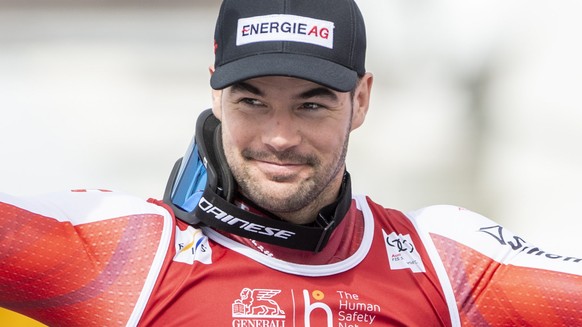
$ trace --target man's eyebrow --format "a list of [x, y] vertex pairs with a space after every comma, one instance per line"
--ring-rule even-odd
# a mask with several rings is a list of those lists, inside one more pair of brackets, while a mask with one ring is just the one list
[[303, 99], [307, 99], [315, 97], [323, 97], [333, 101], [337, 101], [338, 97], [335, 92], [334, 92], [328, 88], [324, 87], [318, 87], [311, 89], [304, 92], [298, 95], [298, 98]]
[[[327, 98], [332, 101], [337, 101], [338, 97], [335, 92], [330, 89], [325, 87], [319, 86], [308, 90], [301, 93], [296, 96], [296, 98], [301, 99], [308, 99], [316, 97], [322, 97]], [[248, 92], [258, 96], [263, 96], [264, 94], [260, 89], [248, 83], [243, 81], [231, 85], [231, 91], [235, 93], [238, 92]]]
[[258, 96], [262, 96], [263, 92], [257, 88], [245, 82], [239, 82], [232, 85], [231, 86], [231, 91], [234, 92], [249, 92], [253, 94]]

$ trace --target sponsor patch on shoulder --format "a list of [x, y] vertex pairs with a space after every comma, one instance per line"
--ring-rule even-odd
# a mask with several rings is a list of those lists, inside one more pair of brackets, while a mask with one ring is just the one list
[[176, 252], [173, 261], [190, 264], [193, 264], [195, 260], [205, 264], [212, 264], [212, 250], [208, 243], [208, 237], [203, 233], [201, 229], [197, 229], [189, 225], [186, 230], [181, 230], [176, 226], [175, 248]]
[[382, 229], [389, 263], [392, 270], [409, 269], [416, 273], [426, 271], [421, 258], [409, 234], [404, 235], [393, 232], [388, 234]]

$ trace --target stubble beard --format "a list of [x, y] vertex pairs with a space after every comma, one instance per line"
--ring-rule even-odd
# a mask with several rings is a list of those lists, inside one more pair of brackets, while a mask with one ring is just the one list
[[[327, 166], [322, 166], [321, 160], [315, 156], [299, 154], [291, 150], [278, 153], [263, 151], [254, 151], [250, 149], [244, 149], [239, 156], [243, 161], [236, 164], [237, 159], [232, 158], [233, 154], [226, 153], [227, 159], [234, 177], [238, 184], [241, 193], [260, 207], [274, 213], [292, 213], [321, 202], [321, 196], [344, 167], [348, 144], [349, 130], [344, 134], [344, 142], [341, 148], [335, 152], [334, 159]], [[285, 185], [285, 190], [276, 192], [266, 183], [258, 183], [257, 178], [253, 177], [252, 168], [246, 163], [252, 160], [275, 159], [305, 164], [312, 168], [313, 174], [306, 179], [290, 184]], [[276, 176], [269, 179], [272, 183], [285, 183], [286, 176]]]

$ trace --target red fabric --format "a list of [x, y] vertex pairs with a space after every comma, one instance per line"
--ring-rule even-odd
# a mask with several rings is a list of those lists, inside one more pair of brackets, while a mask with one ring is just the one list
[[133, 310], [152, 262], [160, 236], [163, 221], [159, 215], [136, 215], [114, 218], [75, 226], [68, 222], [61, 222], [0, 202], [1, 243], [0, 288], [0, 306], [28, 315], [50, 326], [101, 326], [124, 325]]
[[527, 326], [537, 322], [542, 326], [582, 326], [581, 300], [582, 288], [582, 276], [568, 274], [546, 270], [522, 267], [497, 263], [490, 258], [453, 240], [437, 235], [431, 235], [441, 255], [457, 298], [457, 304], [460, 309], [463, 326]]

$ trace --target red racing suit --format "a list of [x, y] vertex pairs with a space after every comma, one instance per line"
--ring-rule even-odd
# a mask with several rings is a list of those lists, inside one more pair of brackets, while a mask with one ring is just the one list
[[291, 260], [280, 259], [276, 249], [251, 241], [243, 242], [205, 227], [190, 226], [175, 218], [162, 203], [152, 200], [146, 201], [120, 193], [96, 190], [79, 190], [32, 197], [0, 196], [0, 306], [22, 313], [51, 326], [218, 326], [253, 327], [456, 326], [582, 326], [582, 259], [550, 253], [525, 241], [487, 218], [455, 206], [433, 206], [408, 214], [385, 208], [362, 196], [355, 196], [346, 217], [334, 232], [325, 250], [318, 254], [302, 252]]

